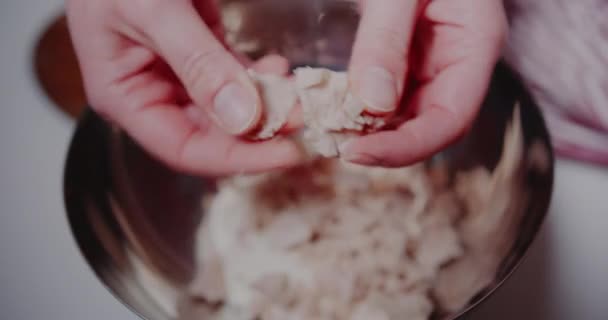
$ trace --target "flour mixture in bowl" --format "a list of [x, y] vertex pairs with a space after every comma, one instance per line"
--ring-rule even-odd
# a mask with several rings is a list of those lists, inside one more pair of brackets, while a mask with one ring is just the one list
[[191, 288], [191, 294], [208, 307], [214, 319], [236, 320], [339, 319], [391, 319], [425, 320], [436, 314], [456, 311], [492, 282], [501, 261], [512, 246], [515, 228], [519, 222], [520, 203], [509, 202], [521, 178], [522, 138], [517, 110], [505, 140], [502, 158], [492, 173], [481, 167], [449, 177], [443, 165], [419, 165], [400, 169], [367, 168], [326, 159], [279, 173], [234, 177], [221, 182], [218, 194], [204, 200], [207, 213], [198, 233], [198, 275]]

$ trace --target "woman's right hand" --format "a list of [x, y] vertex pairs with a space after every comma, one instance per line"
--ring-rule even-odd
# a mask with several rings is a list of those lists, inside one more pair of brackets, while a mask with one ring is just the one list
[[[248, 142], [239, 138], [254, 129], [260, 120], [261, 106], [260, 98], [245, 68], [221, 42], [222, 31], [218, 12], [213, 0], [67, 0], [67, 12], [71, 33], [83, 74], [88, 98], [93, 109], [122, 128], [148, 151], [176, 169], [199, 175], [222, 175], [240, 172], [256, 172], [293, 165], [299, 161], [299, 151], [291, 141], [278, 139], [266, 142]], [[281, 72], [286, 68], [280, 59], [261, 62], [262, 71]]]

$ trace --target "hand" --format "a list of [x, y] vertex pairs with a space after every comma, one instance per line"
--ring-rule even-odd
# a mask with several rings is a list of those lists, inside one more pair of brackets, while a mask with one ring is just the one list
[[[174, 168], [196, 174], [222, 175], [238, 172], [255, 172], [292, 165], [299, 160], [299, 152], [296, 146], [286, 140], [276, 140], [260, 143], [246, 142], [238, 137], [251, 131], [260, 121], [261, 103], [257, 92], [240, 60], [221, 43], [221, 23], [213, 0], [70, 0], [67, 6], [68, 21], [85, 82], [85, 86], [90, 103], [97, 112], [120, 126], [146, 149]], [[257, 64], [258, 71], [285, 73], [288, 66], [280, 58], [272, 57]]]
[[345, 159], [359, 164], [388, 166], [388, 167], [408, 165], [427, 158], [455, 141], [465, 133], [473, 121], [486, 93], [489, 81], [502, 47], [507, 28], [507, 23], [501, 0], [423, 0], [367, 0], [362, 3], [362, 17], [354, 48], [350, 69], [351, 79], [356, 94], [365, 101], [370, 108], [369, 112], [380, 114], [394, 113], [404, 93], [404, 88], [412, 86], [413, 79], [416, 83], [412, 93], [407, 95], [405, 112], [413, 117], [393, 131], [382, 132], [355, 139], [342, 146], [341, 151]]

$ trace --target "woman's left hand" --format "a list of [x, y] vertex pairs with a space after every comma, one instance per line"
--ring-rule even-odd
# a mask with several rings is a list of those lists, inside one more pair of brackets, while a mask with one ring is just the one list
[[348, 142], [341, 147], [341, 152], [346, 160], [364, 165], [399, 166], [408, 165], [431, 156], [461, 137], [471, 125], [484, 98], [507, 31], [507, 24], [502, 0], [362, 0], [362, 18], [353, 52], [350, 69], [351, 81], [355, 92], [369, 107], [369, 112], [377, 114], [390, 114], [395, 112], [407, 88], [414, 83], [405, 83], [414, 80], [416, 85], [405, 101], [405, 112], [413, 117], [394, 130], [371, 134]]

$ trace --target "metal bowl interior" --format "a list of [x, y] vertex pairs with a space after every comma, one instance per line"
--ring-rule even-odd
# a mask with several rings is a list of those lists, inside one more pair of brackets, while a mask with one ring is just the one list
[[[99, 278], [118, 298], [139, 315], [148, 320], [164, 320], [173, 318], [137, 274], [137, 268], [144, 267], [176, 295], [184, 293], [195, 272], [194, 245], [195, 232], [204, 214], [201, 204], [203, 194], [214, 191], [214, 180], [185, 175], [170, 169], [144, 151], [122, 131], [106, 122], [91, 111], [87, 111], [81, 118], [71, 144], [65, 171], [64, 193], [67, 212], [75, 239], [87, 261]], [[468, 305], [459, 312], [448, 316], [449, 319], [458, 319], [468, 315], [512, 274], [522, 260], [545, 217], [551, 197], [553, 182], [553, 155], [547, 130], [539, 110], [519, 79], [502, 61], [497, 65], [485, 102], [471, 131], [461, 140], [429, 161], [437, 159], [447, 162], [452, 173], [479, 165], [494, 168], [501, 154], [504, 134], [517, 101], [520, 107], [525, 153], [535, 143], [541, 143], [548, 151], [549, 169], [542, 173], [532, 170], [525, 173], [526, 178], [524, 182], [530, 192], [512, 250], [504, 259], [492, 285], [472, 299]], [[344, 68], [348, 62], [344, 56], [349, 53], [337, 47], [320, 51], [316, 49], [304, 54], [300, 51], [281, 50], [283, 42], [272, 44], [282, 54], [288, 57], [293, 67], [301, 65], [318, 65]], [[323, 12], [345, 18], [343, 23], [332, 24], [339, 30], [352, 28], [353, 16], [349, 10], [346, 15], [340, 8], [351, 8], [348, 1], [315, 1], [316, 5], [325, 4]], [[265, 0], [258, 3], [273, 4], [272, 8], [293, 13], [294, 9], [276, 5], [276, 0]], [[264, 55], [258, 51], [248, 52], [249, 56]], [[299, 27], [287, 32], [305, 33]], [[182, 316], [184, 320], [205, 318]], [[302, 36], [302, 43], [311, 43], [308, 38]], [[302, 5], [309, 1], [293, 1]], [[262, 35], [270, 32], [263, 27]], [[239, 1], [224, 1], [231, 5]], [[332, 34], [326, 29], [322, 34]], [[312, 38], [317, 32], [308, 33]]]

